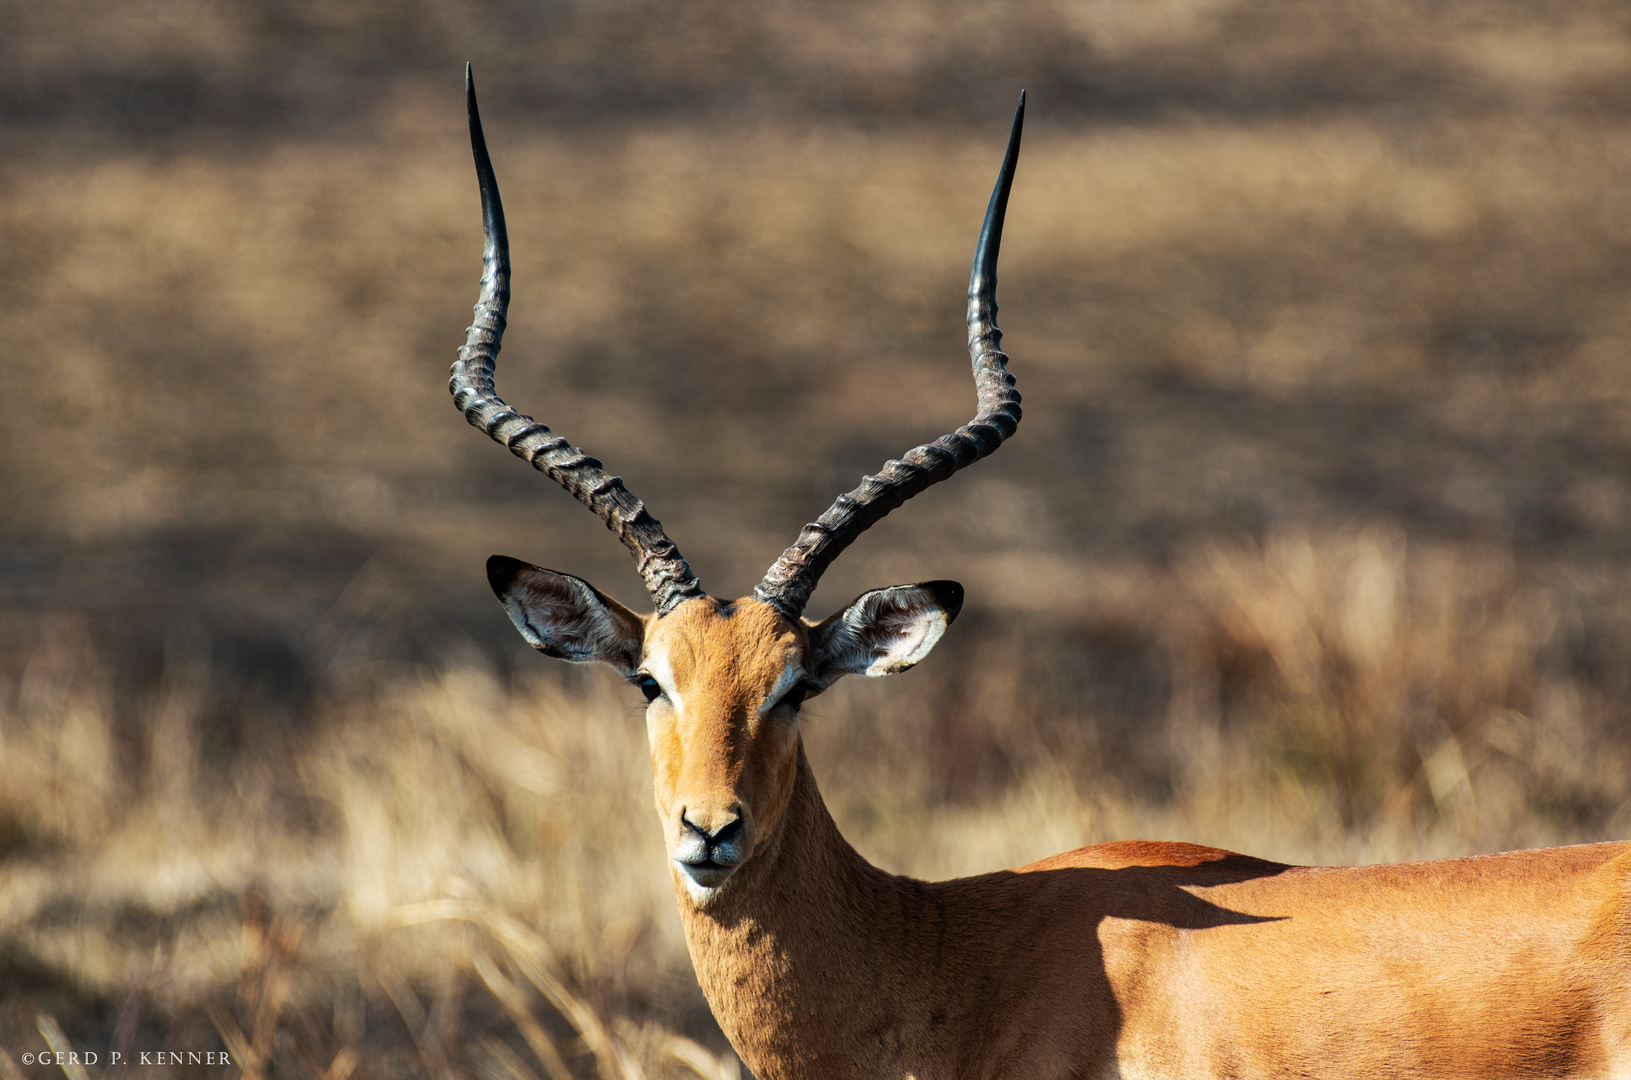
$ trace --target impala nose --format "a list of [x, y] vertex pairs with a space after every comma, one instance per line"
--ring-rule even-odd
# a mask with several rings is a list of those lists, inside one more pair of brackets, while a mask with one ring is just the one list
[[716, 826], [712, 831], [692, 820], [688, 814], [682, 813], [681, 819], [686, 828], [697, 835], [710, 845], [726, 843], [735, 838], [742, 828], [742, 820], [739, 814], [732, 813], [724, 824]]
[[717, 888], [740, 865], [744, 857], [744, 821], [741, 812], [734, 810], [713, 820], [701, 814], [694, 815], [689, 811], [682, 811], [680, 817], [683, 832], [672, 854], [673, 859], [693, 881], [706, 888]]

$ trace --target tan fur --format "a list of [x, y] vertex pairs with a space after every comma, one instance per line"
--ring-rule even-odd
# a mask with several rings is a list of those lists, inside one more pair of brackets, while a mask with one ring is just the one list
[[1627, 907], [1631, 844], [1606, 844], [1393, 866], [1299, 869], [1187, 844], [1112, 843], [1070, 852], [1015, 870], [935, 884], [890, 875], [867, 864], [841, 837], [817, 792], [790, 708], [763, 709], [792, 666], [811, 663], [812, 631], [755, 602], [699, 598], [645, 624], [641, 671], [660, 671], [665, 693], [648, 711], [658, 809], [671, 849], [685, 834], [682, 813], [709, 830], [742, 813], [747, 857], [722, 886], [702, 896], [675, 866], [676, 894], [698, 978], [725, 1032], [760, 1080], [904, 1077], [1592, 1077], [1631, 1076], [1631, 915]]

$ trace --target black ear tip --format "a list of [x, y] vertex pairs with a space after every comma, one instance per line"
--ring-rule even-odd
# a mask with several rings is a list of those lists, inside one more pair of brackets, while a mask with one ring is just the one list
[[930, 591], [941, 608], [946, 612], [948, 623], [956, 619], [964, 602], [964, 590], [959, 582], [947, 580], [938, 580], [924, 583], [923, 587]]
[[520, 573], [528, 564], [508, 556], [494, 555], [486, 561], [486, 569], [488, 580], [494, 592], [502, 598]]

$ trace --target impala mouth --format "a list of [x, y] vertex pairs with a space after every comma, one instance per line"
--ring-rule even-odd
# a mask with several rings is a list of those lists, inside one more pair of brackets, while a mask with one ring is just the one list
[[719, 861], [712, 857], [706, 857], [695, 861], [676, 857], [673, 861], [685, 874], [689, 880], [686, 884], [693, 884], [707, 890], [717, 889], [733, 874], [740, 864], [736, 861]]

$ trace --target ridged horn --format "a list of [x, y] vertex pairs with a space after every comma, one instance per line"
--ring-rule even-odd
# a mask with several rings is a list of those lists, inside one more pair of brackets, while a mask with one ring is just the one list
[[989, 201], [973, 263], [968, 293], [968, 344], [977, 394], [977, 411], [971, 422], [936, 440], [908, 451], [902, 458], [886, 462], [877, 475], [866, 475], [856, 489], [839, 497], [819, 518], [805, 526], [797, 539], [771, 567], [752, 595], [793, 620], [801, 615], [823, 572], [860, 534], [915, 495], [992, 452], [1017, 429], [1022, 413], [1014, 378], [1006, 371], [1007, 356], [1000, 351], [1001, 333], [996, 324], [996, 269], [1004, 219], [1020, 145], [1026, 95], [1022, 90], [999, 176]]
[[621, 478], [605, 473], [600, 462], [527, 415], [516, 411], [495, 393], [494, 372], [506, 321], [510, 276], [507, 230], [498, 187], [483, 135], [471, 71], [467, 63], [466, 87], [469, 128], [481, 198], [484, 230], [483, 275], [474, 320], [451, 371], [449, 387], [455, 403], [470, 423], [556, 481], [600, 517], [634, 555], [638, 568], [660, 616], [687, 599], [704, 595], [700, 583], [679, 551], [641, 501], [624, 487]]

